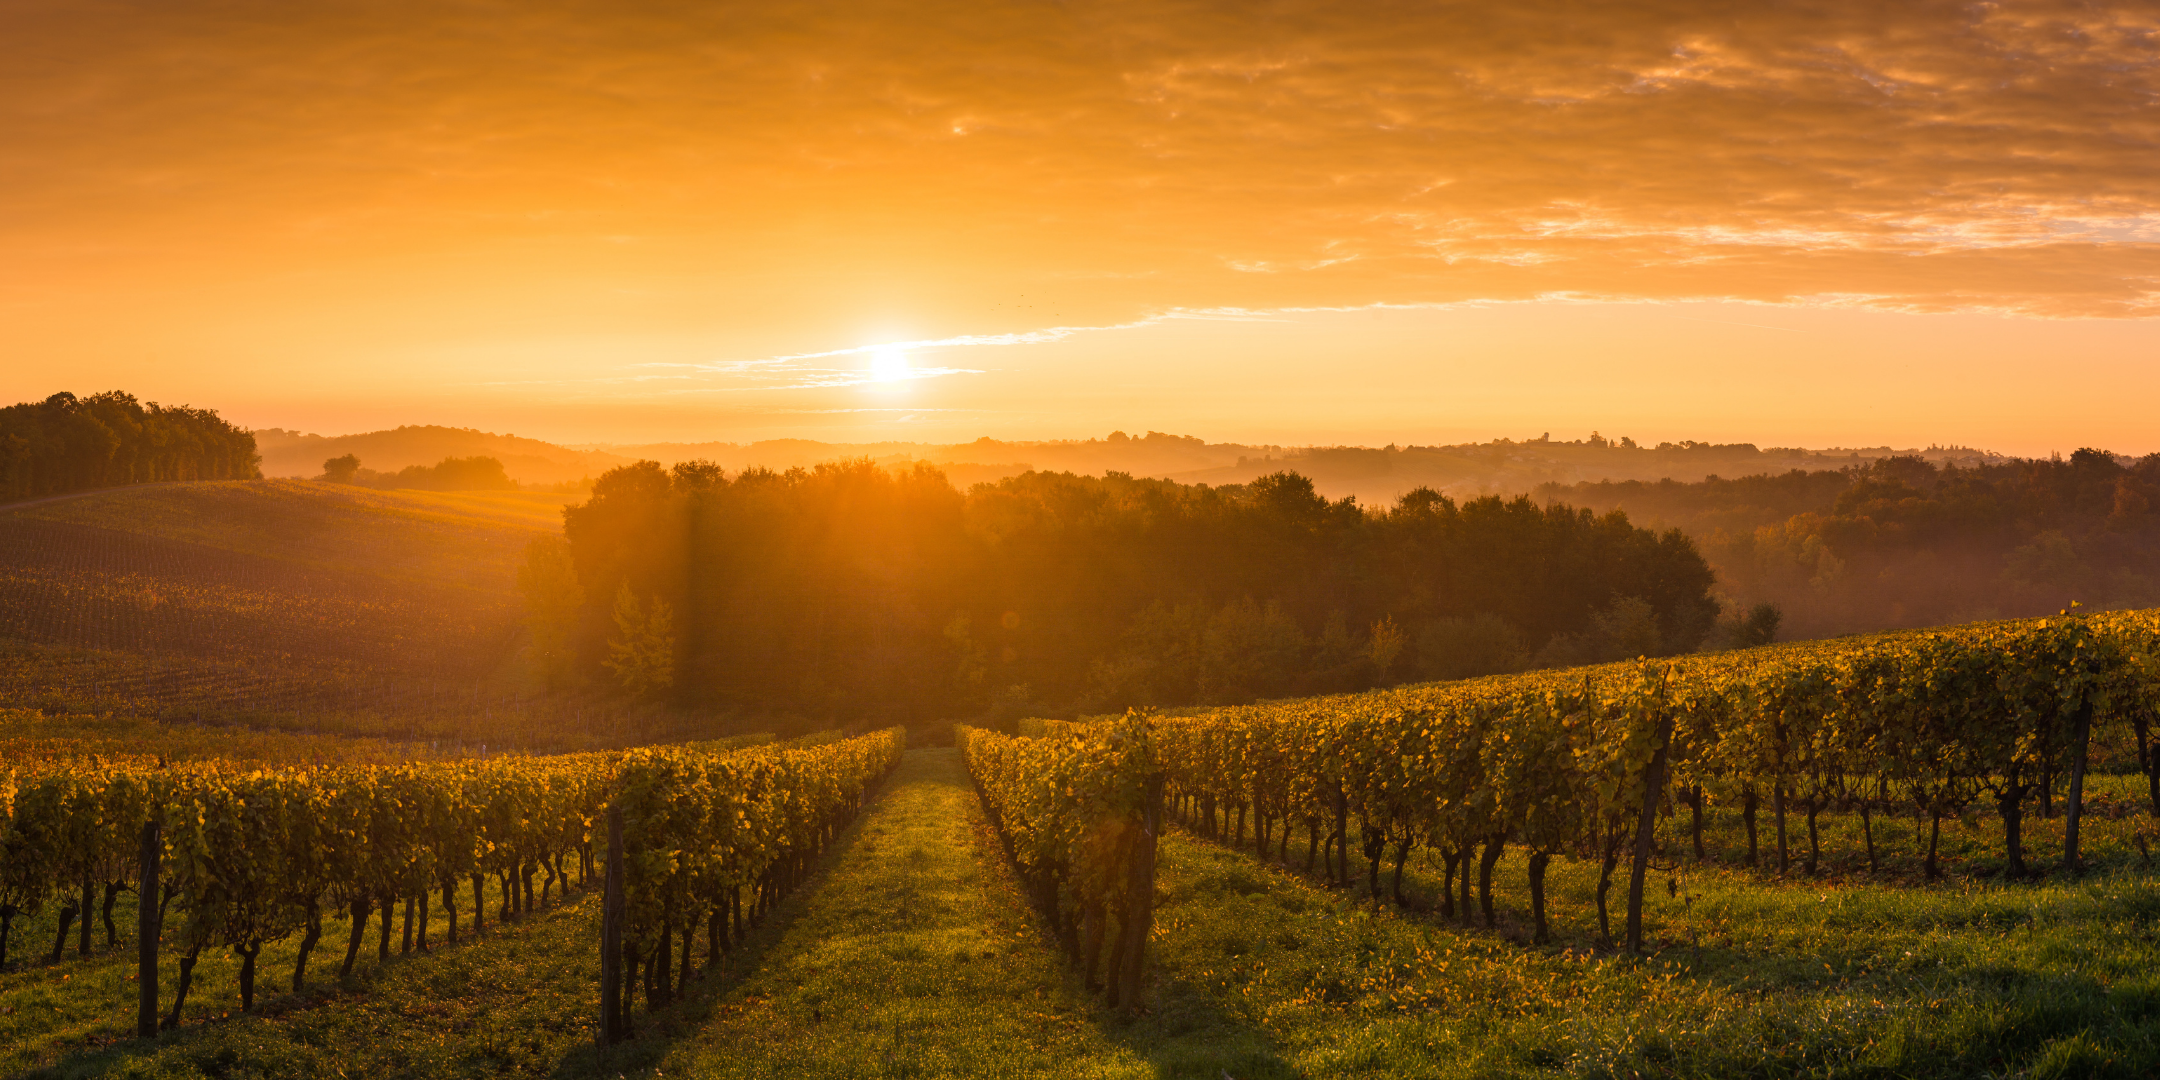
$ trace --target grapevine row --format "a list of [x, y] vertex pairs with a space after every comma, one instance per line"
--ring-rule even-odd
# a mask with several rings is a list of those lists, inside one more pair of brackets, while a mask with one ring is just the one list
[[[707, 928], [707, 967], [718, 962], [721, 952], [807, 875], [816, 857], [861, 810], [873, 786], [897, 766], [905, 746], [905, 728], [895, 727], [860, 737], [797, 748], [768, 746], [715, 754], [688, 747], [646, 748], [625, 753], [620, 763], [613, 795], [623, 823], [625, 913], [616, 1030], [628, 1033], [631, 989], [642, 980], [650, 1009], [663, 1007], [692, 980], [695, 936], [702, 922]], [[673, 953], [678, 932], [682, 951], [678, 970]]]
[[[1153, 735], [1173, 812], [1206, 834], [1244, 839], [1249, 814], [1255, 847], [1289, 863], [1293, 831], [1302, 831], [1308, 872], [1324, 853], [1327, 876], [1346, 884], [1359, 875], [1379, 897], [1384, 864], [1393, 864], [1389, 893], [1402, 904], [1402, 866], [1415, 846], [1434, 847], [1444, 864], [1441, 910], [1470, 919], [1472, 863], [1476, 863], [1484, 920], [1492, 923], [1491, 874], [1507, 846], [1525, 848], [1536, 937], [1547, 937], [1543, 875], [1553, 856], [1572, 853], [1598, 862], [1600, 931], [1612, 937], [1607, 895], [1621, 858], [1631, 853], [1630, 939], [1639, 936], [1640, 882], [1656, 813], [1689, 807], [1698, 855], [1705, 806], [1736, 806], [1747, 825], [1752, 862], [1759, 813], [1773, 818], [1779, 871], [1789, 869], [1789, 819], [1805, 818], [1809, 872], [1819, 856], [1819, 814], [1857, 805], [1873, 852], [1871, 808], [1901, 803], [1932, 826], [1984, 799], [2002, 816], [2009, 872], [2027, 874], [2020, 829], [2025, 801], [2069, 776], [2065, 863], [2077, 867], [2084, 773], [2096, 737], [2132, 739], [2160, 812], [2160, 755], [2150, 741], [2160, 682], [2160, 624], [2153, 611], [1995, 623], [1416, 687], [1354, 696], [1265, 703], [1158, 721]], [[1937, 871], [1932, 839], [1925, 865]]]
[[1110, 1005], [1135, 1005], [1152, 916], [1155, 844], [1163, 790], [1147, 715], [1135, 713], [1118, 720], [1067, 729], [1059, 738], [1015, 737], [958, 724], [955, 729], [962, 755], [989, 818], [1032, 895], [1093, 989], [1105, 989]]
[[[430, 900], [439, 895], [449, 943], [457, 943], [460, 893], [471, 883], [471, 933], [483, 932], [482, 887], [490, 875], [500, 881], [503, 919], [544, 906], [551, 890], [582, 886], [596, 873], [597, 826], [611, 801], [624, 813], [632, 935], [648, 957], [666, 952], [649, 946], [689, 916], [725, 908], [734, 921], [711, 920], [715, 950], [743, 926], [742, 888], [755, 890], [747, 915], [753, 917], [800, 874], [803, 862], [860, 803], [867, 787], [897, 760], [903, 734], [897, 729], [807, 748], [769, 745], [715, 751], [681, 748], [382, 766], [262, 768], [219, 761], [173, 764], [135, 757], [34, 761], [0, 771], [0, 965], [16, 917], [57, 903], [59, 932], [50, 959], [60, 961], [73, 928], [86, 955], [101, 891], [108, 946], [118, 942], [110, 911], [117, 894], [135, 887], [141, 864], [158, 866], [156, 909], [145, 925], [180, 953], [178, 983], [165, 1026], [178, 1023], [201, 950], [217, 944], [239, 956], [242, 1009], [254, 1006], [255, 960], [266, 943], [299, 936], [291, 987], [301, 989], [327, 913], [346, 912], [352, 921], [341, 973], [351, 973], [373, 914], [380, 917], [378, 955], [387, 958], [394, 910], [404, 905], [406, 937], [427, 950]], [[142, 859], [140, 836], [154, 835], [153, 859]], [[647, 979], [666, 979], [668, 968], [647, 962]]]

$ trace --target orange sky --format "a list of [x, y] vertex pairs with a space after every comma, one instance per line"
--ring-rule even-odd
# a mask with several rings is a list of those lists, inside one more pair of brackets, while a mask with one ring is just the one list
[[2148, 4], [1995, 3], [895, 3], [887, 4], [235, 3], [18, 0], [0, 12], [0, 397], [118, 388], [218, 408], [242, 423], [338, 432], [409, 422], [456, 423], [562, 439], [1068, 437], [1153, 427], [1222, 440], [1382, 443], [1588, 432], [1804, 445], [1957, 442], [2015, 452], [2160, 450], [2148, 406], [2160, 398], [2160, 9]]

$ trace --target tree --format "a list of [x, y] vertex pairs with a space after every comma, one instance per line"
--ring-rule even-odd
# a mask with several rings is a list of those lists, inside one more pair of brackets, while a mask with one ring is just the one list
[[1776, 642], [1782, 618], [1782, 610], [1777, 604], [1764, 602], [1752, 606], [1733, 633], [1733, 641], [1736, 647], [1749, 647], [1770, 644]]
[[389, 487], [444, 491], [513, 490], [517, 483], [509, 478], [501, 462], [494, 457], [476, 456], [469, 458], [447, 457], [434, 466], [409, 465], [387, 481]]
[[1521, 632], [1503, 619], [1490, 614], [1480, 613], [1470, 617], [1444, 617], [1427, 622], [1420, 630], [1417, 641], [1418, 672], [1426, 679], [1450, 680], [1517, 671], [1528, 665], [1529, 658]]
[[1391, 668], [1402, 652], [1407, 638], [1390, 616], [1385, 616], [1373, 624], [1370, 637], [1369, 654], [1376, 674], [1384, 683]]
[[1216, 611], [1208, 620], [1200, 641], [1199, 692], [1204, 701], [1235, 703], [1280, 692], [1306, 645], [1302, 632], [1275, 601], [1262, 606], [1249, 597]]
[[952, 650], [954, 688], [963, 699], [980, 696], [987, 673], [986, 650], [973, 639], [970, 617], [965, 612], [956, 614], [946, 623], [943, 633]]
[[64, 391], [41, 401], [0, 407], [0, 500], [155, 481], [249, 479], [260, 478], [254, 435], [222, 420], [213, 410], [143, 403], [125, 392], [111, 391], [80, 398]]
[[[577, 641], [580, 668], [605, 683], [613, 599], [625, 580], [641, 602], [656, 595], [671, 605], [677, 639], [674, 697], [733, 708], [851, 712], [899, 708], [919, 717], [973, 712], [998, 688], [1026, 684], [1045, 706], [1096, 711], [1362, 689], [1379, 680], [1520, 671], [1556, 635], [1617, 658], [1693, 651], [1716, 621], [1712, 575], [1685, 538], [1566, 508], [1484, 498], [1459, 506], [1434, 491], [1412, 492], [1386, 511], [1321, 497], [1307, 478], [1284, 474], [1219, 487], [1131, 477], [1030, 473], [958, 492], [931, 467], [889, 468], [860, 459], [783, 472], [641, 462], [599, 476], [589, 502], [564, 509], [564, 533], [586, 594]], [[1390, 620], [1399, 634], [1368, 631]]]
[[352, 484], [360, 467], [360, 459], [355, 455], [349, 453], [343, 456], [329, 459], [324, 462], [324, 473], [321, 479], [330, 483], [345, 484]]
[[575, 661], [575, 634], [585, 594], [577, 576], [569, 545], [560, 536], [536, 537], [527, 547], [525, 564], [519, 569], [518, 584], [526, 605], [526, 625], [531, 638], [533, 659], [550, 689], [559, 689], [571, 680]]
[[673, 687], [675, 640], [672, 625], [672, 611], [665, 601], [655, 595], [648, 604], [641, 604], [626, 581], [617, 590], [614, 607], [614, 618], [618, 635], [608, 642], [609, 656], [603, 663], [615, 676], [620, 686], [633, 697], [656, 698]]

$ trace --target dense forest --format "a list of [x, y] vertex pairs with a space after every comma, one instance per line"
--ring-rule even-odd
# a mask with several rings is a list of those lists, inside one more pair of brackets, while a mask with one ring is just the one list
[[316, 478], [328, 482], [384, 489], [412, 489], [446, 491], [511, 490], [519, 487], [517, 482], [509, 478], [501, 461], [493, 457], [477, 456], [466, 458], [447, 457], [434, 466], [410, 465], [394, 473], [365, 469], [357, 455], [348, 454], [324, 461], [324, 473]]
[[151, 481], [244, 479], [260, 477], [254, 436], [222, 420], [214, 410], [140, 403], [131, 394], [113, 391], [80, 398], [63, 391], [44, 400], [0, 408], [0, 499], [10, 500]]
[[753, 469], [731, 476], [709, 463], [640, 463], [603, 474], [587, 503], [565, 509], [565, 540], [536, 543], [523, 576], [538, 654], [556, 679], [611, 680], [631, 690], [704, 706], [820, 713], [888, 708], [899, 714], [1243, 701], [1259, 696], [1351, 689], [1404, 678], [1457, 676], [1561, 662], [1694, 650], [1717, 620], [1711, 571], [1684, 535], [1638, 529], [1624, 516], [1489, 497], [1460, 503], [1422, 489], [1382, 511], [1319, 496], [1308, 479], [1288, 472], [1221, 488], [1131, 477], [1032, 472], [959, 492], [930, 466], [895, 471], [859, 460], [779, 473]]
[[2160, 455], [2134, 459], [2084, 448], [2066, 459], [2014, 460], [1963, 466], [1899, 456], [1835, 471], [1800, 471], [1689, 483], [1598, 482], [1541, 487], [1539, 498], [1608, 510], [1622, 508], [1638, 520], [1679, 527], [1697, 539], [1729, 599], [1778, 604], [1793, 635], [1804, 637], [2049, 613], [2075, 600], [2093, 608], [2160, 605]]

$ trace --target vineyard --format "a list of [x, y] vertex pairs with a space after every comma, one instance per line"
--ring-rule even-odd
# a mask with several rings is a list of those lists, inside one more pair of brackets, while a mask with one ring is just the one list
[[96, 493], [0, 514], [0, 704], [57, 713], [108, 713], [411, 740], [451, 741], [560, 751], [604, 748], [701, 736], [657, 711], [592, 693], [541, 693], [519, 676], [522, 607], [514, 580], [529, 541], [559, 528], [561, 495], [375, 492], [299, 480], [157, 485]]
[[[1137, 714], [1085, 723], [1022, 721], [1020, 738], [962, 728], [963, 759], [1033, 904], [1089, 989], [1097, 987], [1106, 911], [1119, 926], [1153, 915], [1124, 882], [1129, 868], [1154, 865], [1153, 814], [1159, 810], [1195, 836], [1415, 919], [1494, 933], [1549, 957], [1555, 868], [1595, 911], [1594, 931], [1565, 950], [1664, 951], [1682, 928], [1699, 969], [1708, 928], [1719, 951], [1750, 931], [1696, 914], [1732, 906], [1732, 893], [1791, 881], [1879, 881], [1890, 896], [1945, 877], [1944, 829], [1958, 833], [1966, 880], [2024, 881], [2085, 874], [2145, 938], [2160, 901], [2150, 884], [2160, 779], [2152, 728], [2160, 697], [2160, 613], [2145, 611], [1984, 624], [1204, 711], [1166, 718]], [[1364, 989], [1407, 1010], [1462, 1006], [1429, 942]], [[1477, 965], [1524, 994], [1523, 1009], [1555, 1009], [1550, 983], [1524, 985], [1502, 953], [1482, 947]], [[1220, 989], [1250, 993], [1268, 965], [1233, 964]], [[1512, 903], [1498, 869], [1511, 850], [1524, 887]], [[1653, 872], [1667, 879], [1662, 917], [1646, 888]], [[2116, 1051], [2151, 1058], [2158, 1049], [2144, 1038]], [[1681, 877], [1718, 882], [1716, 904]], [[1973, 849], [1978, 835], [1992, 834], [1992, 857]], [[1237, 894], [1264, 887], [1245, 870]], [[1833, 837], [1859, 850], [1825, 851]]]
[[659, 707], [636, 704], [593, 691], [544, 694], [504, 685], [500, 680], [424, 679], [325, 659], [285, 661], [271, 656], [173, 657], [0, 641], [0, 703], [56, 716], [122, 715], [136, 718], [303, 733], [317, 732], [404, 742], [424, 741], [545, 752], [600, 749], [705, 737], [712, 726]]
[[[1158, 721], [1151, 731], [1174, 815], [1194, 829], [1292, 865], [1294, 836], [1302, 840], [1302, 869], [1411, 907], [1436, 906], [1444, 917], [1471, 920], [1474, 863], [1479, 917], [1494, 925], [1493, 869], [1511, 845], [1524, 852], [1534, 941], [1547, 939], [1544, 875], [1556, 856], [1584, 858], [1601, 868], [1596, 894], [1600, 937], [1613, 941], [1609, 895], [1617, 868], [1627, 861], [1627, 948], [1640, 949], [1642, 892], [1649, 867], [1668, 858], [1657, 842], [1659, 816], [1685, 811], [1692, 858], [1703, 861], [1705, 816], [1718, 807], [1736, 812], [1746, 836], [1746, 865], [1818, 873], [1826, 816], [1856, 817], [1871, 872], [1889, 857], [1875, 841], [1879, 818], [1911, 817], [1928, 840], [1915, 859], [1926, 878], [1938, 877], [1942, 822], [1990, 809], [2002, 825], [2002, 875], [2015, 880], [2034, 873], [2023, 831], [2035, 808], [2049, 818], [2062, 800], [2062, 868], [2082, 870], [2089, 806], [2109, 821], [2132, 809], [2114, 798], [2088, 798], [2095, 761], [2135, 760], [2147, 808], [2160, 813], [2160, 771], [2150, 730], [2160, 701], [2160, 617], [2143, 612], [2045, 619], [1803, 644], [1224, 710]], [[1443, 864], [1436, 905], [1404, 895], [1404, 870], [1412, 851], [1427, 848]], [[2140, 830], [2129, 837], [2146, 859], [2157, 837]]]
[[[0, 1031], [21, 1046], [0, 1068], [98, 1075], [146, 1052], [170, 1075], [218, 1075], [238, 1061], [268, 1076], [354, 1067], [379, 1075], [788, 1076], [916, 1075], [1299, 1076], [2147, 1075], [2160, 1060], [2160, 893], [2152, 871], [2156, 612], [2120, 612], [1985, 624], [1160, 715], [1021, 721], [1015, 734], [958, 725], [955, 750], [904, 750], [900, 732], [538, 756], [109, 718], [2, 714], [6, 960], [0, 963]], [[155, 947], [149, 970], [127, 958], [130, 926]]]
[[[24, 762], [60, 758], [153, 758], [168, 762], [223, 761], [257, 766], [388, 765], [484, 756], [483, 748], [451, 743], [405, 742], [359, 737], [337, 737], [242, 727], [165, 723], [144, 717], [118, 714], [44, 714], [35, 710], [0, 709], [0, 761], [14, 766]], [[743, 736], [741, 746], [771, 740], [770, 735]]]
[[[242, 1010], [255, 1007], [257, 958], [267, 944], [298, 936], [289, 988], [300, 993], [328, 918], [343, 913], [348, 924], [340, 976], [351, 976], [374, 917], [377, 961], [389, 959], [394, 920], [403, 907], [402, 952], [430, 950], [431, 910], [444, 943], [458, 944], [462, 905], [467, 935], [485, 934], [487, 885], [494, 884], [500, 921], [532, 913], [593, 879], [602, 813], [612, 814], [621, 847], [600, 849], [623, 872], [617, 889], [626, 899], [624, 986], [643, 985], [649, 1007], [662, 1008], [695, 971], [697, 931], [705, 929], [709, 963], [797, 883], [810, 861], [860, 809], [867, 791], [897, 763], [904, 739], [897, 729], [849, 739], [735, 748], [651, 748], [626, 752], [391, 765], [263, 768], [218, 761], [171, 763], [143, 755], [16, 757], [0, 777], [0, 970], [24, 943], [10, 940], [17, 919], [50, 908], [55, 932], [47, 963], [91, 954], [97, 919], [108, 947], [118, 943], [114, 901], [133, 890], [143, 954], [141, 1035], [181, 1024], [199, 958], [213, 944], [241, 958], [236, 984]], [[177, 974], [162, 1022], [156, 1016], [160, 948], [177, 954]]]
[[216, 656], [220, 654], [339, 655], [357, 662], [428, 673], [476, 670], [496, 662], [516, 617], [515, 596], [506, 590], [463, 589], [432, 602], [424, 590], [356, 568], [339, 570], [261, 557], [236, 558], [230, 551], [155, 536], [57, 522], [9, 521], [0, 531], [0, 609], [6, 612], [0, 633], [24, 640], [157, 655]]

